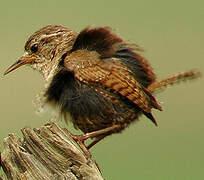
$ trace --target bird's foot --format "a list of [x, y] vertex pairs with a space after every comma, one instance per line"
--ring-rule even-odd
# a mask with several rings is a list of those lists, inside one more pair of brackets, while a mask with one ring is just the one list
[[70, 134], [73, 140], [79, 145], [81, 149], [84, 153], [87, 159], [90, 159], [91, 157], [91, 155], [89, 151], [88, 150], [88, 149], [85, 144], [85, 140], [89, 139], [88, 138], [87, 136], [83, 135], [76, 135]]

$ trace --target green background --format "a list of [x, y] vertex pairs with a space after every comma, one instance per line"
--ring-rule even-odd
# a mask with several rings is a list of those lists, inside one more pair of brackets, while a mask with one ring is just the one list
[[[125, 39], [137, 43], [145, 49], [144, 55], [151, 63], [158, 78], [162, 78], [173, 73], [184, 71], [193, 68], [198, 68], [204, 73], [204, 0], [193, 1], [179, 0], [165, 1], [161, 0], [147, 1], [149, 0], [136, 1], [121, 0], [115, 1], [96, 1], [91, 0], [81, 1], [73, 1], [63, 0], [55, 1], [41, 0], [29, 1], [23, 0], [21, 1], [7, 1], [1, 2], [0, 11], [0, 51], [1, 49], [0, 58], [1, 62], [0, 69], [2, 75], [4, 70], [18, 59], [22, 55], [24, 48], [24, 44], [27, 39], [33, 32], [42, 27], [49, 24], [56, 24], [63, 25], [78, 31], [89, 25], [98, 26], [110, 26]], [[204, 97], [203, 92], [204, 88], [203, 77], [195, 81], [184, 83], [169, 88], [157, 95], [157, 99], [161, 104], [164, 112], [152, 111], [159, 124], [159, 128], [154, 127], [152, 123], [143, 116], [140, 118], [140, 122], [134, 124], [121, 134], [113, 135], [107, 138], [91, 150], [94, 157], [101, 169], [104, 177], [108, 180], [137, 179], [144, 180], [148, 179], [155, 180], [204, 180], [204, 112], [203, 103]], [[39, 127], [51, 118], [51, 113], [46, 113], [39, 116], [35, 113], [35, 109], [32, 102], [35, 96], [43, 88], [43, 80], [39, 73], [34, 71], [27, 67], [23, 67], [5, 77], [1, 76], [0, 81], [0, 141], [10, 133], [16, 133], [20, 135], [20, 128], [25, 126], [34, 127]]]

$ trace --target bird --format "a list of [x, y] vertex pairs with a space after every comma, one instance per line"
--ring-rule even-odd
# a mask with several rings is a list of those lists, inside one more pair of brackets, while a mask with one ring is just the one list
[[5, 71], [4, 75], [26, 64], [41, 73], [45, 81], [45, 86], [41, 96], [45, 104], [51, 104], [60, 109], [60, 113], [64, 118], [66, 122], [72, 121], [74, 127], [81, 130], [84, 134], [73, 136], [76, 140], [82, 142], [82, 145], [89, 137], [94, 139], [90, 144], [86, 146], [88, 150], [102, 139], [112, 134], [121, 132], [134, 122], [138, 120], [141, 115], [145, 115], [149, 119], [157, 126], [157, 122], [152, 113], [153, 108], [162, 112], [162, 108], [154, 96], [155, 92], [162, 89], [167, 86], [173, 84], [189, 79], [195, 79], [202, 74], [197, 70], [192, 70], [170, 76], [162, 80], [158, 80], [150, 64], [141, 54], [142, 48], [135, 44], [125, 41], [109, 27], [87, 27], [78, 33], [68, 28], [58, 25], [49, 25], [40, 29], [30, 36], [25, 45], [25, 51], [22, 57]]

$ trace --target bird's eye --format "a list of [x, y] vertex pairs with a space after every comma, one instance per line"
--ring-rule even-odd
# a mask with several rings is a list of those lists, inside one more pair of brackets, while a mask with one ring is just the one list
[[38, 44], [35, 44], [30, 47], [30, 51], [33, 53], [36, 53], [38, 50]]

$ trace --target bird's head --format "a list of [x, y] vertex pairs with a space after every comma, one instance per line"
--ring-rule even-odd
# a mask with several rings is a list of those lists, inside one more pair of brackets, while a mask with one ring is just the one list
[[4, 74], [5, 75], [23, 65], [28, 64], [34, 69], [35, 69], [42, 73], [46, 81], [47, 80], [48, 80], [53, 73], [55, 72], [62, 56], [71, 49], [75, 39], [76, 39], [77, 33], [64, 27], [55, 25], [49, 25], [37, 31], [32, 35], [29, 38], [25, 45], [25, 51], [22, 57], [16, 62], [7, 69]]

